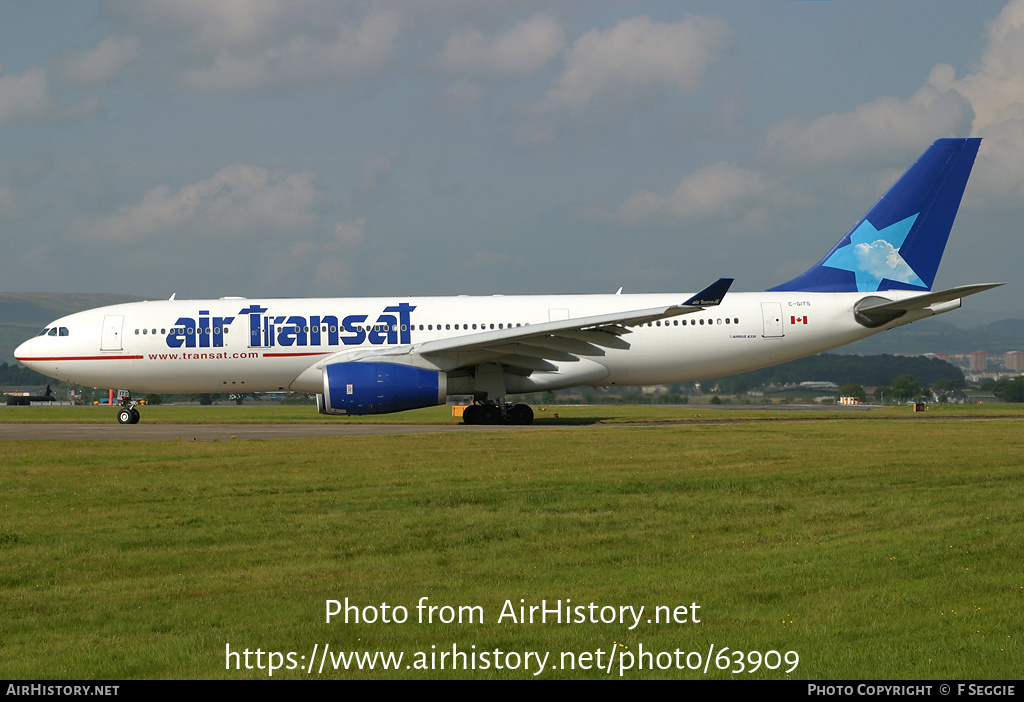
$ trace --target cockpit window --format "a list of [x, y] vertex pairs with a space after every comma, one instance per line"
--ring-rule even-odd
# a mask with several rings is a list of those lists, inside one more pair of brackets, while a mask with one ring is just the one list
[[69, 332], [68, 328], [64, 327], [60, 327], [59, 330], [59, 336], [69, 336]]
[[57, 336], [58, 334], [58, 330], [57, 326], [52, 328], [51, 327], [47, 335], [50, 336]]
[[36, 336], [42, 336], [47, 335], [47, 334], [50, 330], [50, 328], [45, 328]]

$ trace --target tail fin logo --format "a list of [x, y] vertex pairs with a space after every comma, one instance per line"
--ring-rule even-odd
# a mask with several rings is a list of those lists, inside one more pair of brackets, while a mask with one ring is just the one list
[[929, 289], [926, 284], [900, 254], [900, 250], [920, 213], [917, 213], [878, 231], [866, 218], [851, 234], [849, 244], [836, 250], [822, 265], [832, 268], [851, 272], [855, 275], [858, 292], [874, 292], [879, 290], [883, 279]]

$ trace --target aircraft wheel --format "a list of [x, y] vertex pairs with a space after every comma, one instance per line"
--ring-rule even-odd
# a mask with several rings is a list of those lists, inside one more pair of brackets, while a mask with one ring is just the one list
[[130, 408], [131, 417], [130, 424], [137, 424], [140, 420], [140, 414], [138, 410], [134, 408]]
[[125, 408], [118, 411], [117, 419], [120, 424], [130, 424], [135, 423], [132, 421], [133, 417], [132, 410]]
[[501, 411], [498, 407], [489, 404], [480, 406], [479, 421], [480, 424], [491, 425], [498, 424], [502, 419]]
[[534, 418], [534, 414], [532, 409], [529, 405], [523, 404], [515, 404], [508, 412], [509, 419], [512, 424], [519, 425], [526, 425], [531, 424]]
[[468, 405], [463, 412], [463, 419], [465, 424], [476, 424], [480, 423], [479, 415], [480, 411], [480, 405]]

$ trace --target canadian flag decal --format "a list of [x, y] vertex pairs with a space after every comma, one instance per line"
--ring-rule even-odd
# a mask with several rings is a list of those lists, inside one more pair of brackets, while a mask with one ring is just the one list
[[791, 316], [791, 324], [795, 325], [796, 324], [808, 324], [808, 317], [806, 316], [799, 317], [795, 316]]

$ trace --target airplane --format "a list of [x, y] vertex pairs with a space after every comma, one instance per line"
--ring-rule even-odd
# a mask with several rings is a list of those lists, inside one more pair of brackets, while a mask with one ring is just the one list
[[932, 292], [932, 285], [980, 144], [980, 138], [937, 140], [817, 264], [788, 282], [759, 293], [728, 293], [733, 279], [723, 278], [694, 294], [606, 294], [356, 298], [179, 300], [143, 301], [104, 307], [61, 317], [18, 347], [14, 355], [23, 365], [57, 379], [98, 387], [118, 387], [119, 423], [135, 424], [140, 416], [132, 393], [298, 392], [316, 394], [318, 411], [330, 415], [382, 414], [444, 404], [448, 395], [474, 396], [463, 417], [466, 424], [531, 424], [534, 414], [529, 405], [508, 400], [509, 395], [584, 386], [631, 386], [700, 381], [768, 366], [832, 349], [911, 322], [960, 308], [962, 298], [993, 288], [1003, 283], [968, 285]]

